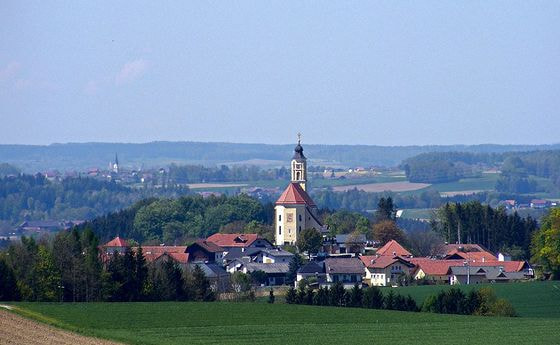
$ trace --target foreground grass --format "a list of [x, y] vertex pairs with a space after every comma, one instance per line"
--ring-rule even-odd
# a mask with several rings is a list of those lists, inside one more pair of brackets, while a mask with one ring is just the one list
[[[483, 286], [489, 286], [495, 291], [497, 296], [506, 299], [511, 302], [518, 314], [523, 317], [560, 318], [560, 281], [546, 281], [544, 282], [532, 282], [518, 283], [498, 284], [464, 285], [456, 286], [467, 292], [471, 289], [475, 288], [477, 289]], [[400, 287], [395, 289], [395, 292], [406, 295], [409, 294], [416, 300], [419, 305], [430, 295], [438, 293], [441, 289], [449, 289], [450, 285], [436, 285], [432, 286], [420, 286]], [[382, 291], [387, 292], [389, 288], [387, 288]]]
[[559, 344], [557, 332], [560, 327], [560, 319], [544, 318], [500, 318], [444, 315], [390, 311], [278, 304], [217, 302], [213, 303], [169, 302], [155, 303], [105, 303], [75, 304], [17, 303], [20, 312], [26, 311], [28, 316], [85, 334], [135, 344], [345, 344], [369, 343], [382, 344], [429, 344], [446, 343], [474, 345], [479, 344]]

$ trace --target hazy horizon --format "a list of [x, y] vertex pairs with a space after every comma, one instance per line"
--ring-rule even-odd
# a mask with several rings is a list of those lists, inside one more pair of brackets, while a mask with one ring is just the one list
[[471, 2], [288, 2], [282, 1], [260, 2], [146, 3], [130, 2], [47, 3], [17, 1], [0, 4], [0, 118], [0, 144], [42, 144], [78, 142], [144, 143], [155, 141], [180, 141], [280, 144], [295, 143], [297, 131], [303, 133], [303, 143], [392, 146], [427, 145], [478, 145], [488, 143], [507, 145], [557, 144], [560, 127], [560, 2], [547, 1], [535, 3], [516, 1]]

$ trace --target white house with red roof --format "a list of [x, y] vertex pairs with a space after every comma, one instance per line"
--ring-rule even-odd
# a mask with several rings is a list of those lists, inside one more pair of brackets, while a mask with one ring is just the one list
[[275, 239], [276, 245], [295, 244], [299, 234], [303, 229], [314, 228], [319, 231], [323, 231], [323, 226], [318, 217], [318, 208], [307, 192], [307, 169], [306, 158], [303, 153], [303, 149], [298, 139], [298, 143], [294, 150], [294, 155], [291, 162], [291, 182], [284, 191], [276, 202], [275, 209]]

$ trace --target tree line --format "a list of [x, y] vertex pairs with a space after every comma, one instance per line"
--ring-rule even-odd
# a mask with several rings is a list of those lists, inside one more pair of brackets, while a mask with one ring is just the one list
[[428, 296], [420, 307], [410, 295], [404, 296], [396, 293], [390, 288], [388, 293], [384, 294], [379, 287], [373, 286], [362, 288], [356, 283], [352, 289], [346, 290], [341, 282], [337, 282], [329, 287], [312, 288], [306, 279], [298, 281], [298, 288], [290, 287], [285, 297], [286, 303], [291, 304], [361, 308], [393, 310], [416, 312], [420, 311], [447, 314], [475, 315], [488, 316], [506, 316], [511, 317], [516, 316], [516, 312], [509, 301], [497, 298], [493, 290], [489, 287], [485, 287], [478, 290], [472, 289], [466, 294], [458, 288], [453, 288], [442, 290], [436, 294]]
[[50, 181], [40, 174], [35, 175], [19, 175], [0, 178], [0, 219], [16, 223], [25, 220], [74, 219], [89, 219], [130, 206], [133, 203], [148, 197], [173, 197], [188, 194], [190, 190], [186, 187], [181, 187], [150, 189], [136, 189], [123, 186], [114, 182], [104, 181], [86, 177], [69, 177], [60, 181]]
[[522, 218], [515, 212], [509, 215], [504, 208], [493, 208], [475, 201], [464, 203], [449, 203], [437, 210], [436, 217], [432, 223], [433, 230], [441, 236], [447, 243], [476, 243], [484, 246], [491, 251], [521, 251], [525, 259], [529, 257], [532, 235], [538, 228], [538, 222], [531, 217]]
[[110, 255], [104, 263], [99, 255], [97, 238], [90, 229], [79, 232], [75, 230], [59, 232], [52, 240], [43, 239], [37, 242], [32, 238], [23, 237], [21, 242], [13, 244], [5, 251], [0, 254], [0, 300], [12, 300], [55, 302], [130, 301], [211, 301], [215, 299], [215, 294], [202, 269], [197, 265], [191, 270], [182, 268], [172, 260], [159, 262], [147, 263], [140, 248], [134, 252], [128, 248], [124, 253]]

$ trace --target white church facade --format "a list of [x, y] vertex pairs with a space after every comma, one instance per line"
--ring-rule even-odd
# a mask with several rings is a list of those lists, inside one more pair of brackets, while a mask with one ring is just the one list
[[313, 228], [321, 232], [324, 228], [318, 217], [318, 208], [307, 192], [308, 188], [307, 179], [307, 160], [303, 153], [303, 149], [299, 139], [298, 143], [294, 150], [294, 155], [291, 162], [291, 181], [290, 183], [276, 202], [275, 207], [275, 241], [277, 245], [295, 244], [301, 231], [305, 229]]

